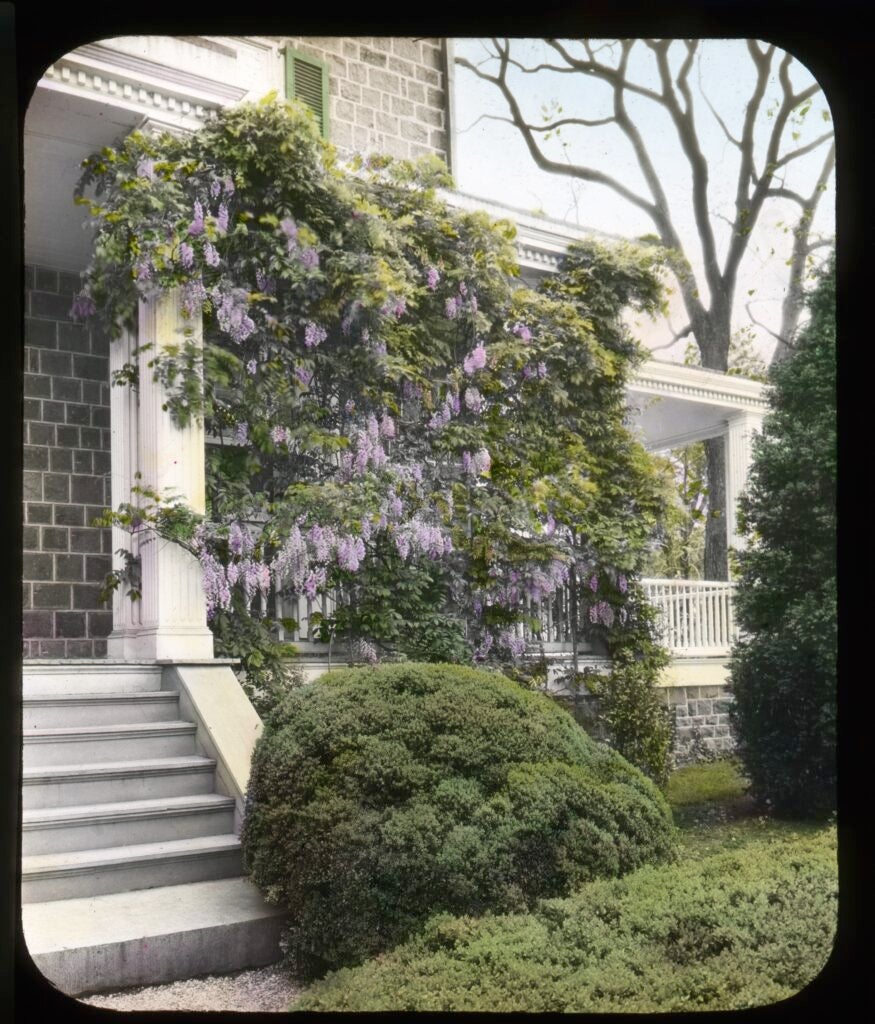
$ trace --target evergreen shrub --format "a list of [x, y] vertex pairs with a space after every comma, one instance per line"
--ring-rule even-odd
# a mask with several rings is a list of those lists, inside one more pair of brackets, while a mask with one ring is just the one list
[[741, 634], [732, 651], [732, 687], [735, 697], [731, 713], [740, 755], [755, 798], [780, 814], [826, 816], [836, 808], [836, 668], [837, 646], [836, 561], [836, 469], [835, 264], [828, 261], [809, 300], [811, 316], [792, 356], [772, 369], [770, 408], [761, 436], [755, 438], [750, 487], [739, 503], [741, 521], [750, 545], [739, 554], [740, 575], [734, 607]]
[[284, 697], [269, 717], [254, 755], [243, 841], [246, 868], [269, 900], [289, 910], [286, 949], [297, 969], [312, 972], [357, 963], [405, 939], [435, 911], [469, 914], [526, 909], [538, 898], [564, 895], [592, 878], [620, 875], [674, 855], [674, 830], [668, 805], [656, 786], [615, 751], [593, 742], [569, 715], [543, 695], [530, 692], [496, 673], [460, 666], [402, 663], [334, 672]]
[[307, 990], [292, 1009], [304, 1011], [441, 1011], [635, 1013], [741, 1009], [777, 1002], [796, 994], [818, 975], [830, 954], [836, 930], [837, 886], [835, 830], [827, 828], [802, 839], [773, 841], [678, 864], [646, 867], [625, 878], [593, 881], [571, 897], [545, 901], [531, 913], [472, 917], [435, 916], [413, 940], [360, 967], [336, 971]]

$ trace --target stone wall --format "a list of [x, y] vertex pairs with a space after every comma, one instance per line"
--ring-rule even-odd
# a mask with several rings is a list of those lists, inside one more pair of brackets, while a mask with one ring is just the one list
[[726, 756], [735, 749], [735, 741], [731, 731], [729, 711], [733, 696], [726, 685], [671, 686], [665, 689], [666, 700], [673, 712], [675, 728], [674, 754], [676, 763], [682, 764], [717, 756]]
[[281, 43], [325, 62], [329, 69], [329, 138], [340, 151], [366, 153], [377, 152], [400, 158], [413, 158], [433, 153], [447, 160], [446, 88], [440, 39], [427, 39], [368, 37], [284, 37]]
[[104, 655], [113, 614], [97, 600], [105, 575], [111, 568], [111, 531], [90, 525], [110, 500], [110, 434], [108, 341], [101, 333], [70, 321], [69, 312], [78, 276], [38, 267], [26, 268], [25, 323], [24, 434], [23, 654], [28, 657], [84, 658]]

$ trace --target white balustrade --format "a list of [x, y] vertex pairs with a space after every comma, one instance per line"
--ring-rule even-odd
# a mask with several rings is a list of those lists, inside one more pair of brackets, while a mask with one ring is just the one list
[[674, 656], [720, 656], [727, 655], [735, 635], [732, 607], [734, 584], [727, 581], [710, 581], [648, 578], [641, 580], [646, 597], [659, 613], [664, 641]]
[[[727, 656], [735, 634], [732, 610], [733, 583], [726, 581], [708, 581], [646, 578], [641, 580], [646, 598], [657, 610], [665, 643], [674, 657]], [[522, 608], [527, 618], [513, 627], [513, 633], [533, 647], [540, 644], [569, 646], [571, 641], [571, 604], [569, 588], [564, 587], [542, 600], [523, 599]], [[315, 612], [330, 617], [343, 597], [334, 591], [311, 599], [303, 595], [282, 596], [275, 593], [275, 615], [281, 640], [299, 643], [314, 642], [315, 624], [311, 621]], [[296, 626], [288, 630], [279, 622], [283, 618], [295, 620]]]

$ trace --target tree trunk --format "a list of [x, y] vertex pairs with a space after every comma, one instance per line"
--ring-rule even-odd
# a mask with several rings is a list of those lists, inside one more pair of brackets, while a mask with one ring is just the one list
[[[723, 436], [705, 440], [706, 464], [706, 476], [709, 493], [709, 512], [706, 521], [704, 559], [704, 579], [709, 580], [728, 580], [725, 444]], [[728, 369], [729, 348], [731, 332], [729, 296], [725, 294], [712, 300], [712, 308], [696, 332], [696, 340], [701, 353], [703, 367], [724, 372]]]
[[704, 559], [704, 580], [728, 580], [728, 565], [726, 511], [726, 491], [725, 438], [715, 437], [705, 441], [707, 479], [709, 490], [709, 511], [706, 521]]

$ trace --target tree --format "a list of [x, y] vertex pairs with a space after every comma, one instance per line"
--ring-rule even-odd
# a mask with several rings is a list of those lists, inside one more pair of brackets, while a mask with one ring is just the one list
[[[168, 385], [168, 407], [179, 423], [200, 415], [219, 442], [208, 456], [209, 515], [202, 520], [157, 498], [149, 517], [199, 557], [213, 627], [227, 629], [272, 587], [299, 595], [338, 594], [338, 607], [319, 627], [324, 638], [345, 638], [358, 658], [385, 656], [507, 662], [522, 655], [524, 628], [539, 629], [530, 602], [550, 601], [570, 582], [573, 636], [610, 632], [612, 643], [636, 647], [640, 596], [632, 578], [663, 509], [666, 487], [652, 459], [624, 425], [626, 380], [642, 353], [621, 319], [626, 307], [654, 313], [662, 304], [658, 249], [584, 243], [570, 253], [563, 273], [536, 292], [518, 286], [512, 225], [447, 207], [436, 190], [450, 181], [442, 165], [373, 158], [342, 170], [306, 115], [296, 105], [265, 103], [228, 109], [191, 138], [131, 136], [89, 160], [82, 188], [95, 186], [88, 204], [98, 226], [95, 253], [76, 307], [101, 318], [111, 334], [133, 316], [139, 299], [177, 288], [190, 318], [203, 317], [204, 353], [187, 335], [155, 355], [154, 370]], [[121, 510], [127, 525], [147, 514], [131, 507]], [[246, 642], [247, 630], [233, 628], [234, 643]]]
[[793, 356], [771, 368], [771, 410], [754, 445], [754, 460], [748, 492], [740, 501], [740, 524], [750, 543], [739, 555], [740, 573], [735, 610], [742, 633], [732, 653], [733, 718], [741, 755], [755, 795], [781, 813], [822, 814], [835, 808], [836, 648], [836, 523], [835, 258], [829, 260], [809, 301], [811, 317]]
[[[816, 83], [796, 91], [791, 79], [792, 55], [751, 39], [746, 42], [755, 77], [738, 128], [732, 129], [707, 96], [700, 80], [698, 91], [729, 144], [738, 151], [734, 198], [728, 218], [714, 209], [712, 173], [700, 142], [691, 73], [700, 69], [702, 41], [669, 39], [545, 41], [551, 57], [534, 65], [513, 57], [511, 40], [492, 38], [487, 59], [477, 65], [461, 56], [456, 62], [495, 86], [506, 102], [510, 117], [502, 117], [520, 132], [535, 163], [543, 170], [601, 185], [644, 212], [654, 225], [659, 242], [675, 255], [671, 264], [689, 321], [675, 337], [693, 336], [705, 368], [727, 371], [739, 267], [750, 246], [752, 232], [770, 199], [787, 199], [799, 207], [776, 357], [791, 349], [800, 311], [804, 275], [812, 252], [823, 241], [811, 238], [811, 222], [834, 165], [835, 152], [830, 129], [800, 142], [814, 98], [822, 91]], [[661, 180], [646, 134], [646, 122], [656, 112], [667, 118], [690, 170], [689, 204], [701, 252], [701, 271], [694, 270], [690, 247], [685, 245], [667, 194], [668, 182]], [[541, 73], [586, 76], [588, 94], [605, 102], [597, 116], [567, 116], [556, 102], [536, 124], [524, 109], [524, 101], [510, 77]], [[611, 125], [632, 150], [643, 181], [643, 189], [621, 181], [608, 170], [573, 160], [565, 143], [560, 153], [548, 145], [551, 138], [579, 129], [588, 132]], [[726, 578], [728, 569], [724, 515], [707, 520], [705, 568], [706, 578]], [[725, 512], [724, 440], [718, 438], [706, 442], [707, 467], [712, 511]], [[789, 186], [786, 174], [795, 161], [822, 147], [826, 150], [812, 191], [806, 195]], [[730, 233], [721, 258], [718, 242], [717, 219], [729, 220]], [[637, 77], [643, 52], [648, 50], [652, 63], [651, 79]], [[777, 96], [769, 103], [770, 78], [777, 73]]]

